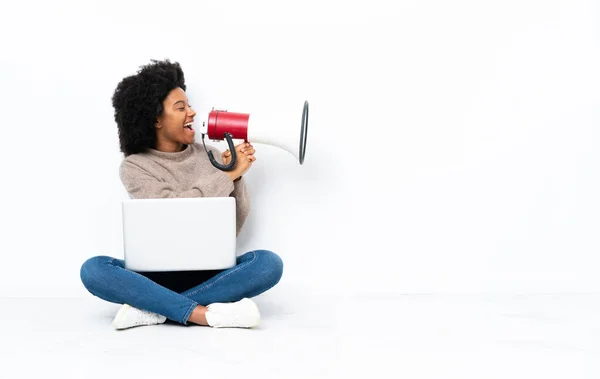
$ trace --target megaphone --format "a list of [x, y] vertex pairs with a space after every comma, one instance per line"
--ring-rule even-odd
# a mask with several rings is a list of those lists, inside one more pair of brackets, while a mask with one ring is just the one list
[[278, 147], [294, 156], [302, 166], [305, 158], [307, 137], [309, 105], [305, 100], [301, 115], [300, 130], [292, 129], [292, 123], [285, 120], [278, 120], [276, 124], [271, 118], [265, 115], [230, 112], [226, 110], [212, 109], [209, 114], [207, 122], [203, 122], [201, 130], [203, 145], [205, 136], [214, 141], [226, 140], [232, 155], [231, 162], [226, 166], [216, 161], [212, 152], [207, 150], [210, 160], [214, 167], [224, 171], [231, 171], [235, 166], [237, 158], [233, 139], [242, 139], [246, 142], [266, 144]]

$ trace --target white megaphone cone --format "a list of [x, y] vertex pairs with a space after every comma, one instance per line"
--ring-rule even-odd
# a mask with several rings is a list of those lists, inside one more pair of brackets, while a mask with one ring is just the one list
[[241, 139], [249, 142], [274, 146], [286, 151], [292, 155], [302, 165], [304, 161], [306, 151], [309, 101], [305, 101], [303, 108], [296, 111], [283, 114], [279, 112], [263, 113], [258, 112], [250, 114], [229, 112], [225, 110], [213, 110], [209, 113], [208, 122], [204, 124], [201, 130], [203, 141], [206, 134], [212, 140], [226, 140], [234, 157], [229, 165], [224, 165], [217, 163], [211, 152], [208, 153], [212, 164], [221, 170], [230, 171], [235, 167], [235, 148], [231, 139]]

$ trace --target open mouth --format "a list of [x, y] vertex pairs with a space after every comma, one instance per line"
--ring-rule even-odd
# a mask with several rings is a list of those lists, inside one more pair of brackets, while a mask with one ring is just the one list
[[192, 131], [194, 130], [192, 126], [194, 124], [191, 122], [186, 124], [185, 123], [184, 128], [189, 130]]

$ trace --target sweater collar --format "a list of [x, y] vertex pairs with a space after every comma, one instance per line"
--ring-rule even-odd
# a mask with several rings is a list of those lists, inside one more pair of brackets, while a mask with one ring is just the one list
[[193, 154], [194, 146], [192, 145], [187, 145], [182, 151], [178, 152], [165, 152], [154, 149], [151, 148], [147, 149], [147, 153], [153, 156], [174, 161], [182, 161], [189, 157]]

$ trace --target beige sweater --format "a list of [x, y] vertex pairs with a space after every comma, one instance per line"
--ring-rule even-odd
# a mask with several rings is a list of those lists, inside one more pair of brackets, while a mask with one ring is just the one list
[[[201, 197], [220, 197], [233, 196], [236, 200], [236, 223], [238, 235], [250, 211], [250, 199], [243, 178], [235, 182], [224, 172], [214, 167], [210, 162], [205, 149], [201, 144], [196, 143], [187, 146], [182, 152], [170, 153], [150, 149], [146, 152], [128, 156], [122, 162], [120, 168], [120, 178], [125, 188], [132, 198], [178, 198]], [[222, 163], [221, 154], [217, 149], [211, 146], [206, 147], [213, 153], [218, 162]]]

